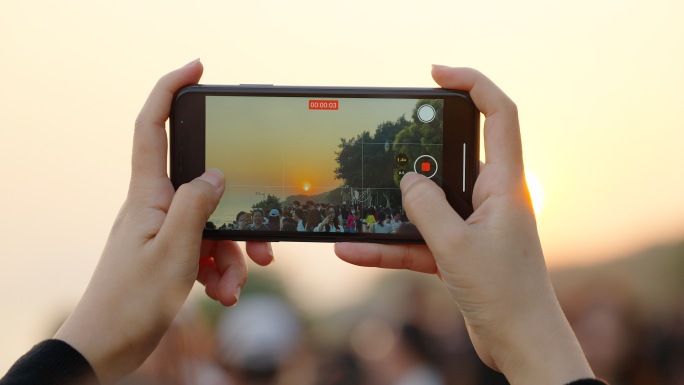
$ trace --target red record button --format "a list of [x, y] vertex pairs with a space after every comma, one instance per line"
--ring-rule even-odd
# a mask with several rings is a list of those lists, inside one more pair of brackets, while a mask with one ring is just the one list
[[337, 100], [309, 100], [309, 109], [312, 110], [338, 110], [339, 106], [339, 101]]
[[422, 174], [429, 178], [433, 178], [436, 174], [438, 169], [438, 165], [436, 159], [431, 156], [426, 154], [427, 155], [422, 155], [417, 158], [414, 163], [414, 172]]

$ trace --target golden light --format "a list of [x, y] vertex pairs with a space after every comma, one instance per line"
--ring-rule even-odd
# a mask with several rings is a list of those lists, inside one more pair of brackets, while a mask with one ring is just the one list
[[310, 190], [310, 186], [311, 187], [309, 182], [305, 182], [303, 185], [303, 190], [308, 192]]
[[542, 210], [544, 203], [544, 190], [542, 184], [538, 178], [530, 171], [525, 172], [526, 179], [532, 202], [535, 214], [538, 218]]

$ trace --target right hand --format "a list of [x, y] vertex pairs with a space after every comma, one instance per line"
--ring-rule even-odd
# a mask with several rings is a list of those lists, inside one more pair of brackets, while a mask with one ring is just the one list
[[336, 253], [342, 259], [356, 265], [406, 269], [438, 274], [464, 316], [470, 337], [478, 354], [487, 365], [503, 372], [511, 383], [542, 384], [561, 384], [593, 376], [579, 345], [556, 299], [546, 268], [524, 172], [521, 140], [516, 106], [493, 82], [475, 70], [434, 66], [433, 77], [442, 87], [467, 91], [486, 118], [484, 127], [486, 162], [482, 167], [474, 189], [473, 200], [475, 212], [464, 221], [447, 202], [443, 191], [429, 179], [416, 173], [407, 174], [401, 181], [403, 205], [410, 219], [422, 233], [427, 245], [336, 244]]

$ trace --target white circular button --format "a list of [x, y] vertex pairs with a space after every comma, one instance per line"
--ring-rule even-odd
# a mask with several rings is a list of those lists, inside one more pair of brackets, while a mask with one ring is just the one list
[[419, 107], [417, 111], [417, 115], [418, 119], [425, 123], [428, 123], [434, 120], [436, 113], [434, 107], [428, 104], [424, 104]]

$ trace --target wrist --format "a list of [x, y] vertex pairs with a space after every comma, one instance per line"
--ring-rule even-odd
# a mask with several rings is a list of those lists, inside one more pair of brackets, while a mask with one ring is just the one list
[[[177, 289], [161, 284], [141, 286], [136, 282], [161, 282], [165, 280], [157, 276], [142, 276], [142, 271], [126, 275], [122, 270], [124, 261], [116, 260], [119, 264], [111, 263], [115, 258], [105, 256], [105, 251], [80, 302], [55, 335], [55, 338], [66, 342], [83, 355], [90, 364], [102, 384], [113, 384], [140, 366], [156, 346], [171, 322], [175, 313], [182, 303], [176, 297]], [[162, 273], [163, 269], [157, 269], [156, 273]]]
[[528, 317], [512, 328], [515, 332], [508, 336], [509, 341], [502, 343], [495, 353], [495, 359], [500, 369], [504, 373], [511, 384], [568, 384], [579, 379], [595, 377], [579, 344], [554, 295], [549, 306], [538, 306], [537, 309], [545, 309], [547, 312], [530, 313]]
[[155, 330], [165, 330], [164, 326], [156, 327], [151, 323], [157, 322], [141, 322], [134, 314], [151, 310], [137, 307], [123, 308], [119, 306], [100, 306], [100, 303], [114, 303], [112, 302], [102, 302], [95, 298], [88, 298], [87, 292], [81, 302], [53, 337], [67, 343], [80, 353], [89, 363], [102, 385], [112, 384], [138, 367], [155, 347], [162, 335]]

